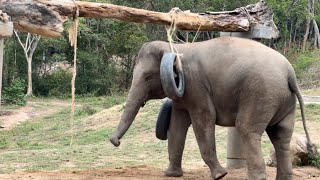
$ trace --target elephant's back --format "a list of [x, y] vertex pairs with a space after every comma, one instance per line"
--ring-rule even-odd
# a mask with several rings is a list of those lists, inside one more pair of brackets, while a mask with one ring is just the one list
[[197, 44], [194, 48], [194, 52], [201, 52], [202, 54], [193, 55], [197, 58], [191, 58], [191, 61], [196, 61], [197, 67], [195, 73], [199, 73], [201, 77], [196, 79], [203, 79], [205, 83], [211, 85], [206, 87], [212, 94], [213, 100], [217, 110], [218, 119], [229, 119], [232, 123], [238, 112], [239, 104], [245, 102], [249, 97], [252, 98], [254, 94], [257, 100], [253, 102], [267, 104], [271, 107], [281, 107], [280, 102], [288, 101], [292, 102], [292, 94], [288, 86], [288, 68], [292, 68], [290, 64], [285, 57], [276, 51], [262, 44], [252, 40], [230, 37], [220, 37], [212, 40]]

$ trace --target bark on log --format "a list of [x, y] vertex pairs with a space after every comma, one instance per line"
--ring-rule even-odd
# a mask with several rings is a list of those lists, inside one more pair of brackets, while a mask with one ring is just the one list
[[[231, 32], [242, 31], [247, 31], [256, 24], [264, 25], [272, 27], [274, 31], [274, 38], [278, 37], [278, 32], [272, 20], [273, 16], [272, 11], [267, 7], [265, 2], [262, 0], [256, 4], [250, 5], [244, 8], [239, 8], [233, 11], [223, 12], [210, 12], [198, 14], [187, 11], [182, 11], [177, 8], [172, 9], [169, 13], [156, 12], [104, 3], [96, 3], [80, 1], [76, 1], [76, 3], [79, 8], [79, 13], [80, 17], [97, 18], [111, 18], [129, 22], [144, 23], [152, 23], [166, 25], [170, 25], [174, 19], [178, 29], [182, 30], [195, 31], [199, 30], [202, 31], [227, 31]], [[63, 23], [68, 20], [68, 17], [74, 16], [76, 9], [75, 5], [72, 0], [0, 0], [0, 9], [11, 17], [16, 29], [45, 36], [54, 37], [59, 36], [63, 30]]]

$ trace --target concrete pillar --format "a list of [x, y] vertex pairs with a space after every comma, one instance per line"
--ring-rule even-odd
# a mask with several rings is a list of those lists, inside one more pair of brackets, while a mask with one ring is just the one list
[[3, 65], [4, 47], [4, 38], [12, 35], [13, 31], [13, 23], [11, 22], [4, 22], [0, 21], [0, 108], [1, 106], [2, 89]]
[[[231, 126], [228, 130], [228, 135], [227, 156], [227, 168], [229, 169], [233, 169], [246, 168], [246, 154], [248, 153], [241, 137], [237, 129]], [[273, 34], [272, 28], [270, 27], [258, 25], [259, 26], [254, 26], [250, 31], [246, 32], [222, 32], [221, 31], [220, 36], [230, 36], [244, 38], [255, 39], [271, 39]]]
[[233, 169], [246, 168], [246, 157], [247, 151], [244, 144], [242, 139], [237, 129], [233, 127], [229, 127], [231, 128], [228, 128], [228, 135], [227, 154], [227, 168], [229, 169]]
[[[229, 127], [231, 128], [228, 128], [228, 135], [227, 154], [227, 168], [230, 169], [234, 169], [245, 168], [246, 166], [246, 150], [242, 139], [237, 129], [233, 127]], [[251, 38], [251, 36], [250, 32], [222, 32], [221, 31], [220, 36], [229, 36], [247, 38]]]

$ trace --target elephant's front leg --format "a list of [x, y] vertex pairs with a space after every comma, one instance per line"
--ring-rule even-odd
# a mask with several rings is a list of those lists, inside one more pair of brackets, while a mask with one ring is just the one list
[[171, 119], [168, 135], [168, 147], [169, 159], [170, 163], [168, 168], [164, 171], [166, 176], [175, 177], [179, 177], [183, 175], [183, 172], [181, 166], [182, 156], [185, 144], [186, 135], [189, 127], [191, 123], [190, 117], [187, 111], [181, 109], [177, 109], [173, 103], [173, 105]]
[[216, 114], [214, 108], [209, 108], [211, 109], [198, 109], [192, 110], [190, 114], [193, 128], [198, 143], [202, 158], [211, 170], [211, 175], [213, 179], [220, 179], [224, 177], [227, 173], [227, 170], [221, 166], [218, 160], [216, 155], [215, 136], [215, 128]]

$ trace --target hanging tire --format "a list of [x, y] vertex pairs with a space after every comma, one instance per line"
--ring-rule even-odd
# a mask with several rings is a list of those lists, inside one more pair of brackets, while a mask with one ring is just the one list
[[171, 99], [167, 99], [163, 104], [160, 109], [160, 111], [157, 119], [156, 128], [156, 137], [161, 140], [167, 140], [167, 134], [169, 127], [171, 118], [172, 108], [172, 101]]
[[175, 64], [174, 66], [176, 59], [176, 54], [174, 53], [165, 53], [162, 58], [160, 68], [160, 76], [162, 87], [167, 97], [171, 98], [172, 99], [176, 99], [182, 97], [184, 93], [185, 87], [184, 75], [182, 71], [176, 69]]

